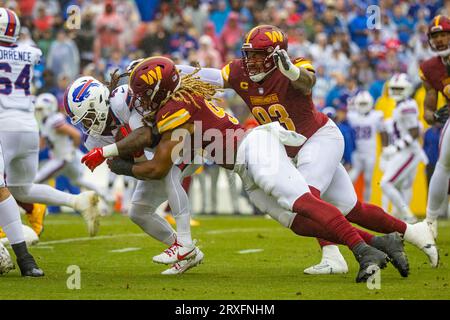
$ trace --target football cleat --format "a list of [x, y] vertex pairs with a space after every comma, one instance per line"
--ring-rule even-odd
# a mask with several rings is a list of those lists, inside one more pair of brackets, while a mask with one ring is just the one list
[[424, 252], [427, 256], [430, 262], [432, 267], [437, 267], [439, 262], [439, 254], [437, 246], [436, 246], [432, 231], [427, 222], [428, 221], [424, 221], [414, 224], [407, 224], [407, 227], [404, 236], [403, 235], [404, 240], [412, 244], [417, 247]]
[[31, 227], [38, 236], [40, 236], [43, 231], [44, 227], [43, 222], [45, 217], [47, 213], [47, 206], [43, 204], [40, 204], [37, 203], [33, 204], [33, 209], [31, 213], [27, 213], [26, 215], [31, 226]]
[[196, 253], [196, 246], [194, 241], [190, 246], [181, 245], [176, 239], [175, 241], [169, 248], [165, 250], [159, 255], [153, 257], [153, 262], [157, 263], [166, 264], [173, 264], [180, 261], [189, 259], [194, 257]]
[[370, 244], [377, 249], [387, 254], [391, 262], [394, 266], [400, 273], [402, 277], [407, 277], [409, 273], [409, 263], [405, 252], [404, 251], [403, 241], [399, 233], [395, 232], [381, 236], [375, 236]]
[[426, 221], [433, 235], [433, 237], [436, 241], [437, 238], [438, 232], [438, 223], [437, 219], [427, 219], [424, 221]]
[[26, 256], [20, 259], [17, 259], [17, 263], [21, 272], [21, 275], [25, 277], [40, 277], [44, 276], [44, 272], [38, 267], [33, 257], [29, 254], [26, 255]]
[[356, 278], [356, 283], [365, 282], [374, 274], [379, 270], [385, 268], [387, 264], [388, 260], [388, 256], [383, 252], [362, 242], [353, 248], [353, 252], [356, 258], [360, 265], [360, 269]]
[[[348, 267], [346, 262], [344, 258], [337, 247], [338, 246], [324, 246], [322, 249], [322, 259], [320, 263], [304, 270], [305, 274], [315, 275], [336, 274], [344, 274], [348, 272]], [[335, 247], [335, 249], [330, 251], [331, 247]]]
[[6, 274], [10, 271], [14, 269], [15, 267], [8, 250], [4, 247], [2, 243], [0, 241], [0, 275]]
[[181, 274], [194, 267], [202, 263], [203, 261], [204, 255], [202, 251], [197, 247], [196, 248], [196, 253], [194, 257], [189, 259], [180, 261], [174, 264], [168, 269], [162, 272], [161, 274], [166, 275], [174, 275]]
[[94, 236], [98, 233], [99, 225], [100, 211], [98, 208], [99, 196], [93, 191], [87, 191], [79, 194], [75, 196], [75, 201], [74, 208], [76, 211], [80, 211], [83, 217], [87, 224], [88, 230], [90, 236]]

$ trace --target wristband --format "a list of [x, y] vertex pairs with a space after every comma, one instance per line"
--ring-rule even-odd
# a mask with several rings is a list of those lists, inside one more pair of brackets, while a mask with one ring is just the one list
[[119, 154], [118, 149], [116, 143], [105, 146], [105, 147], [102, 148], [103, 157], [107, 158], [112, 157], [118, 156]]

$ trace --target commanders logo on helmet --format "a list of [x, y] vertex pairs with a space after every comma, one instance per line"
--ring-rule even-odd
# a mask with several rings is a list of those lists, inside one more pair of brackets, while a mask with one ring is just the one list
[[251, 80], [256, 82], [260, 81], [276, 68], [275, 63], [273, 60], [273, 54], [277, 48], [287, 50], [288, 44], [287, 35], [277, 27], [269, 25], [260, 25], [250, 30], [245, 37], [244, 42], [241, 49], [243, 54], [243, 60], [245, 69]]

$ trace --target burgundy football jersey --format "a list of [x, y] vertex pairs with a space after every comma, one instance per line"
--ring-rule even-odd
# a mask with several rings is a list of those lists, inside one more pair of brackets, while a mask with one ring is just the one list
[[[217, 164], [229, 163], [230, 155], [226, 154], [232, 151], [234, 160], [234, 154], [237, 150], [237, 144], [245, 131], [241, 126], [236, 118], [229, 114], [222, 108], [216, 106], [211, 102], [206, 100], [199, 96], [193, 95], [197, 106], [187, 98], [186, 101], [178, 101], [170, 100], [157, 112], [156, 121], [157, 128], [160, 134], [173, 130], [187, 123], [194, 123], [194, 133], [191, 137], [192, 152], [198, 152], [198, 148], [204, 149], [217, 140], [216, 139], [220, 134], [220, 145], [215, 150], [221, 149], [224, 158], [219, 159], [214, 150], [211, 154]], [[234, 136], [235, 132], [238, 135]], [[195, 141], [199, 139], [202, 141]]]
[[[277, 121], [288, 130], [292, 130], [308, 138], [312, 136], [318, 129], [325, 125], [328, 120], [327, 116], [317, 111], [313, 103], [311, 95], [306, 95], [291, 85], [291, 81], [276, 68], [266, 79], [259, 83], [253, 82], [245, 72], [243, 63], [241, 59], [235, 59], [222, 69], [222, 76], [245, 102], [253, 115], [259, 124], [264, 124]], [[291, 61], [296, 65], [307, 69], [314, 72], [313, 65], [307, 60], [302, 58], [298, 58]], [[289, 156], [294, 157], [300, 148], [295, 148], [289, 147], [287, 149]]]
[[[439, 56], [435, 56], [435, 57], [428, 59], [424, 61], [420, 64], [419, 72], [420, 78], [424, 81], [428, 82], [434, 89], [440, 92], [445, 96], [443, 90], [446, 85], [450, 84], [450, 76], [447, 71], [447, 67]], [[440, 106], [436, 106], [439, 108]]]

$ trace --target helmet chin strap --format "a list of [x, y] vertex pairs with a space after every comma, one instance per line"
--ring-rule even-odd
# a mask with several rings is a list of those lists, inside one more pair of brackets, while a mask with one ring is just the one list
[[277, 68], [275, 66], [267, 72], [259, 73], [255, 75], [249, 76], [252, 81], [255, 82], [259, 82], [261, 81], [268, 75]]

